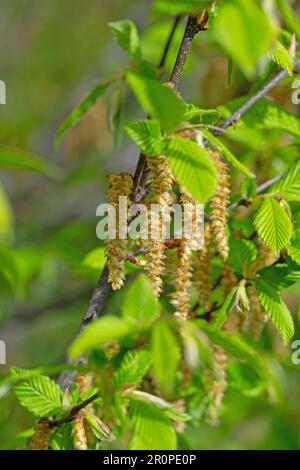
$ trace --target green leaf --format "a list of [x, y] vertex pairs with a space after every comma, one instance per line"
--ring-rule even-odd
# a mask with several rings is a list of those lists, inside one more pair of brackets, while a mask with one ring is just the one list
[[186, 13], [199, 13], [204, 8], [208, 6], [212, 3], [212, 0], [172, 0], [172, 2], [169, 0], [155, 0], [153, 7], [154, 11], [165, 14], [170, 15]]
[[152, 404], [153, 405], [164, 411], [165, 416], [173, 420], [180, 421], [184, 422], [190, 419], [189, 415], [176, 409], [175, 405], [155, 395], [145, 392], [138, 390], [130, 390], [126, 392], [125, 391], [125, 395], [136, 400]]
[[45, 376], [35, 376], [26, 381], [24, 381], [14, 387], [15, 393], [22, 406], [23, 406], [34, 415], [38, 417], [47, 417], [56, 415], [64, 412], [62, 404], [62, 392], [59, 386], [52, 380]]
[[296, 160], [278, 181], [273, 185], [269, 189], [270, 192], [282, 195], [287, 201], [296, 201], [300, 202], [300, 159]]
[[255, 369], [261, 376], [264, 376], [264, 365], [263, 365], [259, 355], [255, 350], [240, 338], [226, 331], [220, 331], [215, 328], [214, 325], [209, 325], [206, 321], [202, 320], [197, 320], [195, 323], [199, 326], [202, 331], [206, 334], [212, 343], [220, 346], [228, 352], [233, 356], [242, 360], [247, 361], [248, 365]]
[[263, 280], [258, 280], [255, 282], [259, 295], [260, 301], [262, 305], [268, 314], [277, 329], [283, 340], [286, 345], [292, 338], [294, 334], [294, 326], [292, 317], [287, 307], [282, 300], [277, 292], [271, 284]]
[[124, 50], [135, 59], [138, 60], [141, 58], [141, 48], [140, 41], [138, 33], [136, 26], [132, 21], [128, 20], [121, 20], [123, 21], [112, 22], [108, 24], [122, 49]]
[[14, 235], [14, 219], [13, 210], [10, 203], [9, 199], [3, 187], [0, 182], [0, 242], [9, 243], [13, 241]]
[[159, 387], [166, 392], [170, 392], [173, 390], [175, 383], [175, 379], [179, 364], [180, 358], [180, 352], [178, 344], [174, 335], [167, 324], [164, 322], [157, 322], [152, 330], [151, 343], [151, 354], [153, 366], [152, 369], [155, 380]]
[[205, 203], [211, 196], [215, 194], [217, 182], [217, 175], [215, 166], [206, 149], [202, 148], [195, 142], [177, 136], [166, 142], [164, 149], [164, 154], [167, 156], [169, 163], [176, 178], [183, 187], [189, 192], [201, 203]]
[[111, 83], [116, 79], [114, 78], [109, 80], [103, 81], [97, 84], [87, 95], [73, 110], [71, 113], [60, 126], [56, 134], [56, 138], [55, 142], [57, 146], [62, 139], [65, 133], [81, 120], [81, 119], [87, 112], [103, 94]]
[[208, 131], [206, 130], [201, 130], [202, 134], [212, 143], [215, 148], [220, 151], [225, 158], [232, 164], [232, 166], [236, 168], [248, 176], [255, 179], [255, 175], [244, 165], [239, 161], [223, 143], [220, 139], [216, 137]]
[[287, 70], [290, 76], [293, 76], [293, 60], [288, 50], [283, 46], [281, 42], [277, 41], [275, 47], [271, 53], [271, 56], [272, 60], [282, 68]]
[[143, 327], [149, 326], [160, 314], [160, 305], [155, 296], [150, 282], [147, 276], [139, 274], [130, 285], [126, 293], [122, 307], [122, 316], [127, 322]]
[[[244, 125], [250, 128], [254, 128], [262, 130], [276, 130], [300, 137], [300, 122], [298, 118], [275, 103], [265, 98], [262, 98], [254, 104], [240, 119], [237, 124], [238, 127]], [[241, 99], [234, 100], [218, 108], [223, 113], [225, 117], [229, 117], [234, 112], [250, 98], [250, 95]]]
[[221, 6], [214, 23], [214, 31], [216, 39], [220, 44], [249, 78], [253, 77], [254, 72], [259, 60], [271, 47], [275, 38], [275, 33], [268, 17], [263, 8], [254, 0], [227, 0]]
[[291, 5], [289, 4], [288, 0], [277, 0], [277, 4], [280, 11], [284, 20], [284, 21], [291, 31], [291, 32], [296, 34], [298, 41], [300, 41], [300, 26], [298, 18]]
[[262, 279], [266, 281], [276, 290], [283, 290], [300, 281], [300, 269], [292, 269], [286, 264], [278, 264], [274, 265], [268, 266], [262, 269], [258, 272]]
[[214, 109], [202, 109], [195, 105], [190, 103], [186, 103], [185, 106], [186, 107], [185, 112], [185, 119], [183, 120], [188, 121], [197, 118], [200, 123], [205, 124], [215, 124], [220, 116], [220, 112]]
[[171, 132], [177, 126], [183, 122], [185, 111], [185, 106], [183, 102], [176, 94], [173, 90], [163, 85], [156, 80], [145, 78], [130, 70], [127, 70], [126, 74], [129, 84], [140, 103], [151, 117], [157, 118], [166, 132]]
[[120, 148], [123, 138], [123, 127], [124, 115], [125, 97], [127, 84], [123, 77], [122, 78], [118, 84], [109, 107], [108, 118], [108, 122], [110, 130], [113, 136], [115, 146], [118, 150]]
[[238, 237], [230, 237], [229, 244], [230, 249], [228, 262], [234, 269], [237, 273], [242, 274], [248, 264], [254, 261], [257, 255], [257, 250], [255, 245], [252, 241], [242, 239]]
[[82, 354], [88, 352], [101, 346], [113, 340], [118, 340], [127, 335], [133, 332], [134, 328], [133, 325], [124, 320], [114, 316], [107, 315], [93, 322], [87, 326], [80, 336], [75, 339], [70, 348], [70, 357], [75, 358]]
[[105, 249], [104, 247], [99, 247], [95, 249], [94, 249], [87, 254], [84, 258], [82, 262], [83, 265], [95, 270], [100, 271], [104, 268], [106, 260]]
[[130, 441], [128, 446], [129, 450], [175, 450], [177, 446], [176, 433], [171, 421], [165, 416], [164, 411], [159, 409], [151, 403], [144, 402], [137, 400], [131, 400], [129, 410], [129, 414], [132, 425], [132, 429]]
[[48, 176], [52, 178], [59, 178], [62, 174], [62, 169], [58, 166], [40, 157], [23, 150], [7, 146], [1, 145], [0, 148], [0, 167], [11, 169], [22, 170], [40, 173]]
[[289, 256], [298, 264], [300, 264], [300, 229], [299, 229], [295, 231], [290, 242], [287, 246], [287, 251]]
[[148, 351], [140, 350], [142, 351], [131, 351], [127, 352], [123, 359], [119, 369], [115, 372], [114, 377], [114, 381], [117, 388], [122, 388], [129, 385], [134, 386], [138, 384], [142, 379], [148, 370], [151, 364], [150, 359], [150, 355]]
[[285, 246], [286, 246], [290, 239], [292, 234], [292, 224], [285, 210], [276, 200], [269, 197], [264, 202], [257, 213], [254, 222], [255, 227], [258, 234], [266, 245], [268, 247], [273, 249], [276, 254]]
[[15, 292], [17, 288], [20, 283], [20, 271], [15, 252], [11, 248], [4, 244], [0, 243], [0, 272], [6, 280], [10, 285], [14, 292]]
[[125, 127], [127, 133], [136, 143], [140, 148], [145, 155], [151, 156], [156, 155], [160, 155], [162, 150], [162, 138], [161, 134], [159, 121], [155, 120], [144, 120], [140, 121], [137, 121], [130, 124]]
[[215, 314], [214, 316], [216, 319], [214, 323], [214, 327], [220, 330], [223, 326], [228, 317], [234, 305], [237, 293], [237, 287], [233, 287], [222, 306]]
[[238, 391], [244, 394], [245, 396], [254, 397], [261, 395], [265, 391], [266, 387], [266, 383], [252, 368], [247, 366], [247, 364], [242, 364], [235, 362], [231, 362], [227, 367], [227, 375], [228, 385]]

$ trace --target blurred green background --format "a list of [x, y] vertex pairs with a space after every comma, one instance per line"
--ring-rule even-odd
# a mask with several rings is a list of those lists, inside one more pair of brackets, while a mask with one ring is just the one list
[[[126, 138], [121, 147], [122, 133], [117, 135], [119, 146], [115, 148], [109, 126], [121, 92], [114, 87], [104, 100], [98, 101], [79, 124], [69, 132], [59, 148], [54, 147], [55, 133], [60, 124], [74, 106], [98, 80], [127, 64], [127, 59], [110, 35], [107, 22], [129, 17], [136, 22], [142, 35], [145, 57], [154, 64], [158, 62], [172, 23], [171, 17], [160, 21], [149, 15], [151, 1], [125, 0], [1, 0], [0, 17], [1, 79], [7, 84], [7, 104], [0, 106], [0, 144], [38, 155], [61, 168], [57, 177], [51, 178], [38, 173], [0, 169], [0, 227], [1, 243], [7, 247], [6, 257], [13, 268], [9, 277], [3, 268], [0, 280], [0, 337], [7, 345], [7, 366], [0, 366], [4, 375], [11, 364], [26, 368], [63, 362], [67, 346], [76, 331], [99, 273], [99, 263], [92, 255], [86, 261], [86, 255], [101, 245], [96, 236], [96, 206], [105, 200], [106, 176], [109, 172], [133, 171], [139, 153]], [[183, 447], [214, 449], [247, 449], [260, 448], [300, 449], [299, 369], [291, 364], [291, 350], [282, 347], [274, 336], [272, 342], [280, 361], [273, 364], [275, 381], [269, 403], [263, 398], [244, 397], [230, 390], [226, 397], [222, 424], [214, 428], [204, 424], [187, 432], [187, 442], [182, 442]], [[195, 41], [181, 90], [185, 98], [205, 107], [213, 107], [247, 91], [247, 82], [238, 74], [229, 89], [226, 85], [227, 67], [225, 55], [205, 35]], [[0, 401], [0, 447], [6, 449], [22, 446], [22, 439], [14, 436], [32, 425], [32, 418], [18, 406], [11, 395]], [[264, 172], [269, 170], [272, 153], [276, 147], [276, 139], [266, 147], [265, 142], [257, 139], [258, 158], [261, 162], [259, 179], [264, 180]], [[276, 88], [276, 100], [288, 109], [295, 110], [290, 100], [290, 89], [285, 85]], [[177, 32], [166, 66], [167, 77], [182, 33], [182, 25]], [[125, 292], [121, 291], [110, 299], [106, 308], [111, 313], [116, 312]], [[139, 115], [133, 97], [126, 95], [126, 118]], [[299, 292], [295, 289], [287, 294], [286, 299], [294, 313], [299, 301]], [[281, 170], [280, 160], [273, 159], [273, 171]]]

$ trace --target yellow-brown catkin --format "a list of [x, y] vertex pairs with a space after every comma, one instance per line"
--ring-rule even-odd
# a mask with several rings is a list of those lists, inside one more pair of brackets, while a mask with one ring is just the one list
[[204, 307], [206, 311], [210, 311], [212, 306], [211, 295], [212, 290], [211, 281], [211, 255], [210, 251], [211, 243], [211, 229], [210, 225], [206, 222], [204, 230], [204, 243], [202, 248], [196, 252], [195, 265], [195, 271], [194, 275], [196, 286], [198, 287], [199, 297], [199, 302], [200, 306]]
[[72, 424], [72, 434], [74, 446], [75, 451], [76, 450], [87, 450], [88, 448], [87, 440], [84, 423], [84, 414], [80, 412], [74, 417]]
[[153, 202], [159, 205], [161, 212], [159, 215], [158, 220], [151, 220], [151, 235], [147, 241], [147, 246], [145, 255], [146, 263], [145, 270], [152, 284], [152, 286], [157, 297], [159, 297], [162, 291], [163, 285], [162, 276], [164, 271], [165, 249], [165, 228], [162, 220], [167, 220], [169, 212], [169, 207], [173, 181], [173, 176], [166, 159], [163, 155], [157, 157], [148, 157], [147, 161], [151, 179], [151, 187], [153, 195]]
[[251, 264], [246, 272], [247, 277], [254, 278], [259, 270], [274, 263], [276, 260], [276, 258], [273, 251], [272, 250], [261, 243], [259, 243], [258, 250], [258, 254], [256, 258]]
[[[171, 295], [171, 302], [176, 310], [175, 314], [178, 318], [187, 319], [189, 314], [190, 295], [189, 290], [191, 285], [192, 271], [192, 249], [194, 245], [194, 240], [191, 238], [187, 238], [187, 235], [183, 234], [183, 237], [180, 241], [178, 249], [178, 264], [175, 270], [175, 274], [173, 283], [176, 290]], [[190, 219], [195, 225], [195, 210], [196, 202], [189, 193], [182, 189], [181, 194], [181, 202], [186, 212], [190, 211]], [[192, 230], [196, 230], [194, 226]]]
[[225, 264], [222, 270], [222, 278], [221, 283], [223, 287], [223, 292], [225, 299], [228, 296], [232, 289], [237, 283], [237, 279], [234, 273], [232, 268], [229, 265]]
[[49, 450], [49, 448], [51, 437], [51, 429], [49, 425], [46, 420], [40, 420], [36, 425], [34, 434], [31, 440], [31, 449], [34, 450], [40, 450], [44, 451]]
[[223, 261], [227, 260], [229, 252], [228, 239], [227, 240], [226, 228], [228, 217], [227, 211], [228, 207], [230, 191], [230, 181], [228, 171], [228, 166], [223, 162], [220, 154], [216, 152], [211, 152], [211, 155], [214, 161], [218, 176], [217, 190], [215, 195], [211, 201], [211, 210], [212, 230], [215, 239], [217, 251]]
[[111, 283], [113, 290], [118, 290], [124, 285], [125, 277], [126, 244], [126, 240], [120, 239], [119, 230], [119, 217], [120, 213], [119, 206], [119, 197], [123, 196], [128, 198], [128, 206], [130, 203], [130, 198], [133, 186], [132, 176], [126, 173], [122, 173], [119, 175], [110, 175], [109, 177], [110, 187], [107, 194], [108, 202], [115, 206], [116, 214], [116, 239], [107, 239], [106, 244], [107, 260], [109, 272], [108, 282]]
[[268, 320], [268, 317], [266, 313], [260, 303], [257, 291], [255, 286], [253, 284], [247, 288], [247, 292], [249, 300], [250, 308], [250, 329], [253, 336], [255, 340], [259, 339], [262, 333], [264, 326]]
[[[91, 374], [80, 374], [82, 373], [76, 375], [75, 381], [79, 388], [80, 397], [84, 395], [92, 388], [93, 384], [93, 378]], [[91, 403], [85, 407], [85, 410], [89, 413], [93, 414], [94, 410], [93, 404]]]
[[227, 354], [222, 348], [218, 346], [214, 346], [213, 351], [215, 371], [215, 377], [212, 382], [210, 393], [210, 406], [208, 412], [210, 419], [214, 422], [217, 418], [217, 413], [222, 403], [227, 386], [226, 370], [227, 360]]

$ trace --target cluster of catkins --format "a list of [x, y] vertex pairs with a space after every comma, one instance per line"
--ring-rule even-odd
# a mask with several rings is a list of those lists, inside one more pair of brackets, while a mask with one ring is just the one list
[[[196, 247], [196, 241], [184, 236], [177, 243], [177, 250], [176, 265], [173, 270], [172, 281], [173, 291], [170, 295], [170, 300], [175, 310], [175, 316], [183, 321], [191, 315], [190, 308], [190, 288], [193, 281], [198, 291], [198, 305], [204, 308], [206, 313], [213, 309], [211, 297], [212, 288], [211, 283], [211, 258], [215, 250], [225, 264], [228, 257], [229, 251], [226, 229], [227, 221], [227, 213], [230, 191], [228, 166], [224, 163], [221, 154], [211, 151], [210, 154], [218, 174], [218, 180], [216, 193], [210, 203], [211, 210], [209, 218], [204, 227], [204, 240], [202, 248]], [[143, 240], [145, 259], [145, 271], [151, 282], [156, 297], [160, 296], [163, 290], [163, 278], [166, 261], [166, 251], [165, 228], [163, 221], [170, 217], [170, 205], [176, 196], [173, 190], [176, 182], [165, 156], [161, 156], [147, 157], [150, 185], [150, 203], [159, 204], [161, 213], [164, 217], [154, 217], [151, 211], [149, 215], [151, 235], [147, 240]], [[109, 273], [109, 280], [114, 290], [118, 289], [123, 286], [125, 277], [126, 242], [116, 237], [116, 240], [108, 240], [106, 244]], [[108, 193], [108, 201], [115, 205], [118, 214], [117, 204], [120, 196], [126, 196], [131, 200], [133, 184], [131, 176], [124, 173], [117, 176], [110, 176], [110, 187]], [[212, 385], [213, 403], [219, 404], [223, 396], [226, 384], [225, 375], [226, 363], [223, 352], [218, 350], [215, 354], [219, 373], [218, 377]], [[179, 187], [179, 199], [181, 204], [194, 210], [197, 204], [194, 198], [183, 188]], [[222, 361], [217, 360], [222, 356]]]

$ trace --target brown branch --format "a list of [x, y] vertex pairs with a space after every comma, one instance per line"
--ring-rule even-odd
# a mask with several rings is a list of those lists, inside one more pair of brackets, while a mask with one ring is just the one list
[[100, 396], [96, 393], [86, 400], [78, 404], [72, 408], [69, 414], [65, 417], [58, 419], [49, 418], [44, 420], [44, 421], [48, 423], [51, 428], [56, 427], [62, 426], [64, 424], [72, 421], [80, 411], [96, 400], [96, 399]]

